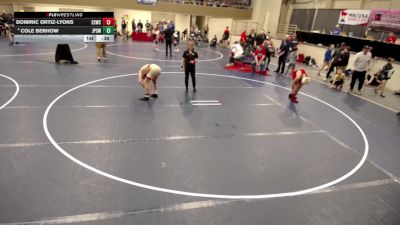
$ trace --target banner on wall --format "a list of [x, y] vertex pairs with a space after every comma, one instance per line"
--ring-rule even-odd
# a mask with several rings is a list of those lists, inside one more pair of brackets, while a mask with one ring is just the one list
[[148, 4], [155, 5], [157, 2], [157, 0], [138, 0], [138, 3], [141, 4]]
[[364, 25], [368, 24], [369, 19], [371, 11], [372, 10], [359, 10], [347, 9], [343, 9], [345, 10], [341, 10], [338, 23], [340, 24], [353, 25]]
[[379, 9], [376, 9], [371, 11], [370, 21], [369, 22], [369, 26], [373, 29], [388, 31], [400, 32], [400, 10]]

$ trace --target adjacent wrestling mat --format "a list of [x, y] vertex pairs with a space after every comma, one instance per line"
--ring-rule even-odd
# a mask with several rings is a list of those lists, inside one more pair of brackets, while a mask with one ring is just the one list
[[[271, 61], [269, 77], [222, 69], [228, 60], [229, 49], [196, 48], [200, 59], [196, 65], [197, 93], [185, 92], [183, 72], [180, 67], [184, 45], [171, 57], [165, 57], [164, 46], [159, 43], [160, 51], [153, 51], [150, 43], [118, 42], [108, 47], [108, 62], [97, 63], [94, 45], [70, 44], [72, 52], [79, 65], [53, 64], [55, 44], [29, 44], [13, 47], [8, 47], [5, 39], [0, 41], [0, 172], [0, 224], [79, 224], [202, 225], [285, 224], [308, 225], [367, 225], [371, 224], [400, 225], [400, 144], [399, 119], [392, 111], [352, 95], [335, 91], [317, 82], [304, 86], [299, 95], [299, 104], [291, 104], [287, 97], [290, 92], [291, 79], [274, 73], [276, 58]], [[143, 94], [143, 90], [137, 83], [137, 73], [140, 67], [153, 62], [162, 68], [162, 74], [157, 81], [159, 98], [144, 102], [138, 100]]]

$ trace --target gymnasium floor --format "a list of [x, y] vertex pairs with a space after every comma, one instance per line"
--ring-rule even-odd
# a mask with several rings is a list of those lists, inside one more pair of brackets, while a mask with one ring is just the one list
[[[400, 144], [399, 119], [394, 112], [358, 97], [332, 90], [317, 81], [305, 86], [298, 105], [290, 104], [287, 97], [290, 80], [273, 72], [267, 77], [227, 71], [222, 68], [226, 63], [227, 49], [197, 49], [201, 59], [197, 66], [198, 93], [185, 94], [183, 73], [180, 68], [181, 52], [175, 53], [171, 60], [165, 53], [152, 51], [149, 43], [118, 42], [108, 48], [109, 58], [108, 63], [97, 63], [93, 44], [71, 44], [73, 55], [80, 65], [58, 65], [53, 63], [55, 44], [28, 44], [16, 47], [8, 47], [6, 40], [0, 40], [0, 224], [80, 224], [207, 225], [288, 225], [345, 225], [400, 225]], [[159, 64], [164, 71], [158, 82], [160, 98], [149, 102], [137, 101], [143, 94], [142, 88], [138, 87], [136, 73], [141, 66], [150, 62]]]

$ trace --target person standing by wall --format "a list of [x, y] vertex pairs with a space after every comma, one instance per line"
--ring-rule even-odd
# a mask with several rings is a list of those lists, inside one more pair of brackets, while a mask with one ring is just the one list
[[127, 40], [127, 26], [126, 22], [124, 18], [122, 18], [121, 26], [121, 30], [122, 38], [123, 40]]
[[[350, 56], [350, 48], [351, 50], [350, 46], [346, 46], [343, 51], [342, 54], [341, 59], [338, 65], [338, 69], [341, 69], [342, 71], [346, 71], [346, 67], [347, 68]], [[372, 55], [371, 56], [372, 58]]]
[[158, 45], [158, 41], [160, 33], [159, 29], [160, 28], [156, 27], [154, 32], [153, 33], [153, 48], [155, 51], [159, 51], [159, 49], [157, 45]]
[[9, 40], [9, 46], [12, 46], [14, 43], [14, 32], [13, 34], [14, 26], [14, 19], [12, 16], [10, 17], [6, 20], [5, 26], [6, 28], [6, 33]]
[[147, 19], [146, 21], [145, 27], [146, 29], [147, 35], [150, 35], [151, 33], [151, 25]]
[[247, 40], [247, 36], [246, 31], [245, 29], [241, 34], [240, 41], [240, 45], [244, 48], [246, 44]]
[[256, 45], [262, 45], [266, 39], [266, 37], [265, 30], [263, 30], [258, 34], [257, 34], [255, 39]]
[[289, 52], [289, 36], [286, 36], [284, 40], [282, 40], [279, 50], [278, 67], [276, 71], [275, 69], [275, 72], [283, 74], [285, 69], [286, 59]]
[[254, 49], [255, 42], [256, 36], [255, 30], [253, 29], [251, 29], [250, 33], [247, 37], [247, 42], [245, 48], [245, 53], [247, 54], [253, 51]]
[[118, 28], [117, 23], [114, 17], [115, 24], [114, 22], [114, 39], [116, 39], [118, 35]]
[[185, 41], [187, 40], [188, 31], [186, 27], [182, 33], [182, 40]]
[[169, 53], [171, 58], [172, 56], [172, 48], [173, 32], [170, 30], [172, 29], [165, 29], [164, 32], [163, 32], [166, 45], [166, 58], [168, 55], [168, 51]]
[[141, 33], [143, 29], [143, 23], [141, 21], [140, 19], [137, 25], [137, 32]]
[[136, 26], [135, 19], [132, 19], [132, 25], [131, 23], [132, 29], [132, 33], [136, 32]]
[[288, 75], [288, 73], [294, 71], [296, 67], [297, 57], [298, 59], [298, 52], [297, 54], [298, 49], [295, 45], [291, 51], [288, 57], [288, 67], [286, 72], [285, 75]]
[[371, 61], [371, 54], [369, 51], [369, 46], [364, 46], [362, 51], [356, 54], [355, 57], [355, 61], [354, 61], [352, 77], [350, 85], [349, 93], [352, 93], [356, 80], [358, 80], [358, 91], [354, 92], [356, 93], [354, 94], [361, 95], [361, 90], [363, 86], [365, 80], [366, 74], [367, 71]]
[[209, 28], [208, 23], [204, 28], [204, 35], [207, 40], [208, 38]]
[[176, 32], [175, 31], [175, 25], [173, 21], [172, 20], [168, 23], [167, 28], [171, 30], [172, 33]]
[[264, 43], [264, 47], [266, 50], [267, 55], [266, 56], [266, 70], [269, 71], [269, 64], [271, 60], [271, 57], [274, 53], [275, 55], [275, 47], [274, 47], [272, 39], [268, 36], [267, 37], [267, 38]]
[[333, 58], [330, 64], [329, 69], [326, 75], [326, 78], [324, 78], [324, 81], [327, 81], [330, 77], [330, 73], [338, 66], [339, 66], [341, 60], [342, 54], [342, 52], [346, 46], [346, 43], [342, 42], [340, 45], [340, 47], [335, 50], [332, 57]]
[[226, 27], [225, 31], [224, 29], [223, 38], [223, 46], [226, 47], [229, 45], [229, 38], [230, 36], [229, 27]]
[[332, 55], [334, 48], [334, 44], [331, 44], [325, 53], [323, 63], [320, 69], [317, 74], [319, 75], [317, 76], [321, 76], [320, 74], [322, 70], [325, 70], [329, 65], [329, 63], [332, 57]]
[[289, 51], [290, 53], [295, 46], [296, 48], [298, 44], [297, 35], [298, 34], [294, 33], [293, 34], [289, 36], [288, 41]]
[[6, 33], [5, 22], [5, 14], [4, 11], [1, 15], [0, 13], [0, 37], [3, 33], [4, 30], [4, 33]]
[[196, 53], [194, 49], [194, 44], [191, 40], [189, 43], [188, 41], [188, 48], [183, 54], [183, 59], [182, 61], [181, 68], [184, 68], [185, 74], [185, 82], [186, 92], [188, 92], [188, 88], [189, 74], [190, 74], [192, 80], [193, 92], [196, 93], [197, 91], [196, 86], [195, 67], [196, 61], [198, 57], [197, 51]]

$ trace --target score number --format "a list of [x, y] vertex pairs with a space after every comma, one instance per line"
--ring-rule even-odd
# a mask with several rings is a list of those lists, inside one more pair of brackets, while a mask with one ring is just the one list
[[114, 27], [112, 26], [105, 26], [104, 28], [103, 26], [102, 32], [103, 30], [102, 34], [104, 34], [109, 35], [114, 34]]
[[114, 18], [103, 18], [103, 26], [114, 26], [115, 22]]

